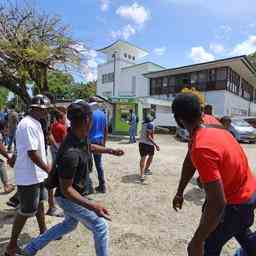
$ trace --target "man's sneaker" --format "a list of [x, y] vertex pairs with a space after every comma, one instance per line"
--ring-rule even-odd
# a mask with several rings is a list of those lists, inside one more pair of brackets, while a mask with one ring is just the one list
[[95, 189], [97, 193], [106, 193], [106, 186], [104, 185], [102, 185], [95, 188]]
[[140, 181], [142, 184], [145, 180], [145, 176], [140, 176]]
[[16, 208], [19, 206], [19, 201], [15, 199], [11, 198], [10, 198], [9, 202], [8, 200], [6, 204], [11, 207]]
[[153, 175], [153, 173], [150, 169], [146, 169], [148, 170], [145, 170], [145, 175]]
[[55, 207], [54, 208], [50, 208], [47, 212], [46, 215], [48, 215], [54, 217], [64, 217], [64, 215], [63, 211]]

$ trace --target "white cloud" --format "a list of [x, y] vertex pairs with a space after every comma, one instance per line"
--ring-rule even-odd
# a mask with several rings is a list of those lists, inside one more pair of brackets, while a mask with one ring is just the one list
[[236, 45], [231, 52], [231, 55], [247, 55], [256, 52], [256, 35], [250, 35], [247, 40], [243, 41], [243, 42]]
[[212, 51], [216, 54], [219, 54], [224, 52], [225, 50], [224, 46], [222, 44], [216, 43], [211, 43], [209, 47], [211, 51]]
[[201, 46], [197, 47], [193, 47], [191, 48], [190, 57], [193, 61], [193, 62], [198, 63], [212, 61], [215, 59], [214, 55], [208, 52]]
[[129, 24], [125, 26], [120, 30], [116, 31], [112, 31], [111, 34], [111, 36], [115, 39], [122, 38], [126, 40], [131, 36], [135, 34], [136, 33], [136, 29], [131, 25]]
[[144, 6], [140, 5], [136, 2], [131, 5], [125, 5], [121, 6], [117, 9], [116, 14], [124, 18], [132, 20], [134, 22], [139, 25], [143, 25], [150, 17], [150, 11], [145, 8]]
[[158, 48], [155, 48], [153, 51], [156, 55], [160, 56], [164, 55], [164, 54], [166, 51], [167, 50], [166, 47], [162, 47]]
[[100, 0], [100, 7], [103, 12], [107, 11], [109, 9], [110, 1], [111, 0]]

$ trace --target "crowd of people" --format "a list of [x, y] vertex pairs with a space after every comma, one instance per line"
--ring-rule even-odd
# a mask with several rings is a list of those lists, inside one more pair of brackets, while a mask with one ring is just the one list
[[[68, 233], [74, 230], [79, 222], [94, 234], [96, 256], [109, 256], [108, 242], [109, 238], [109, 230], [106, 220], [112, 220], [109, 212], [105, 207], [87, 198], [87, 195], [95, 192], [106, 193], [107, 189], [102, 158], [102, 154], [108, 154], [119, 157], [124, 155], [124, 150], [107, 148], [108, 130], [107, 120], [104, 113], [97, 104], [97, 99], [93, 97], [87, 102], [80, 100], [76, 100], [67, 108], [53, 106], [50, 98], [43, 95], [37, 95], [32, 100], [26, 115], [18, 123], [18, 116], [11, 110], [8, 116], [12, 123], [8, 142], [16, 144], [6, 150], [3, 137], [0, 146], [0, 153], [6, 158], [9, 165], [14, 168], [17, 192], [10, 200], [17, 209], [17, 214], [13, 224], [11, 237], [4, 256], [25, 255], [29, 256], [34, 255], [51, 241], [60, 239]], [[198, 98], [190, 94], [180, 94], [175, 99], [172, 106], [174, 117], [178, 125], [188, 131], [190, 135], [190, 140], [188, 144], [188, 151], [182, 166], [181, 175], [176, 194], [173, 199], [173, 208], [177, 211], [183, 207], [184, 191], [197, 170], [199, 175], [198, 183], [205, 192], [205, 203], [203, 207], [201, 221], [187, 249], [189, 256], [219, 256], [224, 245], [234, 236], [242, 247], [236, 252], [236, 256], [256, 256], [256, 233], [252, 232], [250, 228], [254, 221], [254, 210], [256, 206], [256, 180], [252, 173], [246, 156], [241, 146], [226, 129], [228, 119], [221, 120], [223, 125], [213, 116], [211, 108], [202, 109]], [[142, 184], [145, 180], [145, 175], [152, 175], [150, 168], [155, 151], [160, 151], [160, 147], [156, 142], [154, 136], [154, 124], [149, 116], [145, 116], [143, 121], [141, 134], [139, 142], [140, 164], [139, 178]], [[36, 215], [39, 229], [39, 236], [35, 238], [23, 248], [19, 248], [17, 241], [28, 218]], [[48, 200], [49, 207], [47, 214], [54, 216], [64, 217], [62, 222], [48, 229], [45, 220], [45, 213], [43, 201]], [[131, 109], [130, 114], [130, 143], [136, 143], [135, 133], [138, 122], [135, 113]], [[90, 175], [94, 161], [97, 172], [99, 185], [94, 189]], [[11, 185], [5, 175], [1, 175], [5, 188]], [[52, 161], [49, 161], [47, 150], [50, 145]], [[11, 157], [7, 152], [13, 148], [14, 153]], [[14, 116], [17, 116], [16, 127], [14, 124]], [[60, 209], [55, 206], [57, 202]]]

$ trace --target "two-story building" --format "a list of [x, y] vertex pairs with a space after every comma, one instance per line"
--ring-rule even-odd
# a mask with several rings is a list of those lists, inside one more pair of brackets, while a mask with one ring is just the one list
[[256, 115], [256, 69], [250, 62], [246, 56], [241, 56], [224, 59], [181, 67], [167, 69], [157, 64], [150, 62], [138, 62], [141, 58], [147, 55], [147, 51], [124, 41], [118, 41], [98, 51], [106, 55], [106, 62], [98, 66], [97, 95], [108, 99], [121, 97], [136, 98], [141, 102], [144, 108], [154, 108], [156, 112], [156, 125], [165, 126], [172, 126], [175, 124], [171, 114], [171, 104], [174, 97], [178, 93], [185, 87], [194, 87], [201, 91], [204, 95], [207, 103], [213, 106], [214, 114], [219, 116], [228, 115], [234, 116], [241, 115]]

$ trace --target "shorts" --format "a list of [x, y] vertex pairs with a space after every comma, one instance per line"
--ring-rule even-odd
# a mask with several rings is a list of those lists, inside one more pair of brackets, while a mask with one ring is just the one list
[[20, 204], [18, 212], [20, 215], [30, 217], [35, 216], [38, 210], [39, 203], [48, 199], [48, 194], [46, 189], [44, 185], [44, 183], [37, 183], [39, 184], [27, 185], [18, 185], [17, 188]]
[[141, 157], [144, 157], [150, 155], [148, 156], [153, 156], [155, 152], [155, 147], [152, 145], [147, 144], [143, 143], [139, 143], [139, 150]]

